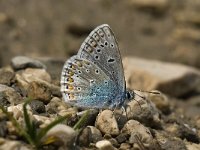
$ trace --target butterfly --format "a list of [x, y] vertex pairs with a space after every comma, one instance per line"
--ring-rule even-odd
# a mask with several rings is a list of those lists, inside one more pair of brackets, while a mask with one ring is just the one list
[[134, 91], [128, 90], [126, 88], [126, 84], [123, 69], [122, 61], [117, 41], [112, 30], [108, 24], [104, 24], [95, 28], [89, 35], [82, 44], [77, 54], [65, 62], [61, 75], [61, 90], [63, 97], [66, 102], [78, 107], [89, 108], [95, 108], [102, 109], [106, 108], [111, 109], [119, 108], [124, 106], [127, 100], [130, 100], [134, 98]]

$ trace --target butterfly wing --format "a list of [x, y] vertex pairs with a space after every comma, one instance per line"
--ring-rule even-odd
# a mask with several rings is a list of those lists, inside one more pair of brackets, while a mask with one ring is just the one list
[[112, 108], [119, 104], [124, 99], [125, 87], [124, 73], [123, 72], [121, 57], [119, 51], [118, 46], [113, 33], [108, 25], [101, 25], [92, 31], [86, 39], [81, 46], [77, 55], [70, 58], [65, 64], [63, 68], [61, 79], [61, 89], [64, 98], [66, 102], [71, 103], [75, 105], [80, 107], [99, 108]]
[[78, 58], [77, 56], [73, 56], [67, 61], [66, 62], [63, 68], [61, 79], [61, 91], [63, 94], [64, 100], [67, 102], [80, 107], [101, 108], [105, 108], [112, 107], [111, 102], [112, 102], [112, 98], [117, 94], [116, 91], [114, 84], [106, 74], [96, 65], [92, 62], [89, 61], [85, 59]]
[[121, 95], [125, 92], [125, 81], [122, 63], [121, 56], [119, 50], [118, 45], [113, 32], [109, 26], [110, 25], [104, 24], [95, 28], [89, 35], [83, 43], [80, 48], [78, 53], [78, 57], [89, 60], [89, 61], [93, 62], [103, 71], [104, 71], [107, 76], [115, 83], [116, 83], [118, 94]]

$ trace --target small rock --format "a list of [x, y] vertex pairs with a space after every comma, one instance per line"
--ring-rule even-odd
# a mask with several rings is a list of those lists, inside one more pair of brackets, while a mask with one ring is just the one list
[[170, 110], [170, 103], [168, 97], [162, 93], [158, 94], [149, 94], [148, 96], [151, 101], [155, 104], [156, 108], [157, 108], [162, 112], [165, 114], [169, 114]]
[[175, 124], [168, 125], [168, 127], [165, 127], [165, 130], [169, 132], [170, 134], [171, 132], [171, 135], [178, 137], [182, 139], [186, 139], [191, 142], [195, 143], [199, 143], [200, 139], [199, 140], [198, 134], [196, 130], [191, 128], [188, 124], [179, 124], [173, 123]]
[[120, 146], [119, 150], [127, 150], [131, 149], [131, 145], [128, 143], [122, 143]]
[[160, 145], [160, 149], [170, 150], [174, 149], [175, 150], [187, 150], [187, 149], [183, 141], [180, 139], [176, 137], [170, 135], [170, 134], [162, 132], [159, 132], [155, 131], [155, 137], [159, 145]]
[[139, 145], [141, 144], [138, 144], [138, 139], [142, 144], [143, 142], [144, 147], [148, 149], [153, 147], [155, 145], [152, 134], [151, 133], [148, 128], [147, 128], [137, 121], [133, 120], [129, 120], [122, 129], [121, 131], [122, 133], [126, 133], [130, 135], [129, 142], [132, 143], [134, 143]]
[[53, 97], [50, 101], [46, 106], [46, 111], [51, 114], [57, 113], [55, 114], [57, 114], [61, 111], [65, 111], [69, 109], [70, 108], [69, 105], [68, 105], [63, 101], [59, 98], [57, 97]]
[[119, 134], [119, 130], [117, 122], [113, 113], [111, 110], [105, 110], [101, 112], [100, 112], [98, 116], [97, 117], [95, 125], [99, 130], [105, 134], [106, 133], [112, 135], [117, 135]]
[[56, 140], [52, 142], [55, 144], [57, 143], [60, 147], [62, 145], [66, 148], [64, 149], [72, 148], [74, 145], [76, 134], [76, 132], [71, 127], [61, 124], [57, 124], [57, 125], [50, 129], [47, 133], [43, 138], [42, 140], [44, 143], [50, 139], [54, 139]]
[[115, 150], [115, 149], [112, 145], [108, 140], [103, 140], [101, 141], [100, 141], [96, 143], [96, 147], [100, 150]]
[[1, 69], [0, 70], [0, 84], [11, 85], [11, 83], [14, 79], [15, 74], [11, 69], [3, 68]]
[[18, 141], [14, 141], [8, 140], [1, 138], [0, 137], [0, 141], [1, 145], [0, 143], [0, 149], [3, 150], [29, 150], [31, 149], [25, 146], [25, 145]]
[[192, 67], [190, 67], [183, 65], [172, 63], [166, 63], [158, 61], [141, 59], [132, 57], [128, 57], [124, 59], [123, 58], [123, 62], [125, 71], [125, 76], [127, 81], [127, 87], [131, 89], [139, 89], [146, 90], [150, 91], [156, 89], [164, 93], [177, 97], [183, 96], [185, 94], [189, 92], [197, 89], [200, 85], [200, 71]]
[[[128, 104], [127, 109], [126, 107], [127, 117], [130, 119], [138, 120], [139, 121], [147, 126], [153, 127], [156, 128], [160, 128], [161, 126], [161, 121], [159, 116], [159, 112], [157, 108], [155, 106], [149, 99], [148, 95], [144, 95], [146, 94], [141, 92], [135, 91], [136, 94], [134, 100], [133, 100], [129, 103]], [[146, 97], [143, 99], [141, 99], [141, 95], [142, 97]], [[139, 94], [140, 96], [138, 96]]]
[[96, 142], [101, 140], [103, 139], [102, 136], [101, 132], [96, 128], [92, 126], [89, 126], [87, 127], [80, 133], [78, 141], [80, 147], [81, 146], [89, 146], [90, 143], [96, 143]]
[[17, 104], [21, 103], [22, 99], [22, 97], [12, 88], [2, 84], [0, 84], [0, 98], [4, 100], [4, 103], [6, 103], [5, 100], [8, 102], [13, 105], [13, 104]]
[[45, 116], [37, 115], [33, 115], [33, 120], [37, 121], [36, 122], [40, 127], [41, 128], [45, 127], [46, 126], [51, 123], [51, 122], [55, 120], [55, 118], [51, 118], [53, 117], [49, 118]]
[[28, 68], [46, 68], [44, 64], [43, 64], [39, 61], [32, 58], [27, 57], [23, 56], [18, 56], [14, 57], [11, 61], [11, 64], [14, 70], [18, 70]]
[[37, 80], [41, 81], [45, 81], [49, 83], [51, 82], [51, 76], [47, 73], [45, 69], [38, 69], [29, 68], [25, 69], [24, 71], [22, 71], [21, 75], [25, 80], [26, 81], [30, 83], [30, 82], [35, 81], [39, 81]]
[[[23, 104], [22, 103], [14, 106], [9, 106], [7, 109], [8, 112], [12, 112], [13, 113], [13, 117], [18, 120], [22, 118], [23, 118]], [[29, 115], [32, 115], [32, 112], [30, 106], [29, 105], [26, 107]]]
[[129, 137], [128, 134], [123, 133], [119, 134], [116, 138], [116, 140], [119, 142], [117, 143], [122, 143], [126, 141], [128, 138]]
[[29, 104], [34, 114], [35, 113], [40, 113], [38, 114], [42, 113], [45, 113], [45, 106], [43, 102], [36, 100], [32, 100]]
[[33, 99], [34, 100], [39, 100], [45, 103], [49, 103], [49, 102], [51, 99], [51, 94], [52, 94], [50, 89], [47, 84], [43, 83], [45, 82], [40, 82], [32, 81], [34, 82], [30, 82], [29, 85], [27, 92], [28, 96], [29, 97]]
[[186, 144], [187, 150], [200, 150], [200, 144], [190, 143], [191, 142], [186, 142]]

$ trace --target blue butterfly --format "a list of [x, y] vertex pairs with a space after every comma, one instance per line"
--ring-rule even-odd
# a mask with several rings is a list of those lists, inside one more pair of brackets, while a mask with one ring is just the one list
[[97, 108], [101, 109], [105, 108], [112, 109], [119, 107], [123, 107], [128, 99], [129, 100], [134, 99], [134, 91], [130, 91], [126, 89], [126, 86], [121, 57], [117, 42], [115, 38], [114, 34], [109, 25], [104, 24], [95, 28], [89, 35], [82, 44], [79, 50], [77, 55], [73, 56], [65, 62], [62, 72], [61, 79], [61, 90], [63, 97], [65, 101], [79, 107], [90, 108]]

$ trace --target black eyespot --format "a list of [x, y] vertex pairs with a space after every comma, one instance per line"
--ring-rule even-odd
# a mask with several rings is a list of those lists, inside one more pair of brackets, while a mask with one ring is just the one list
[[99, 56], [97, 55], [96, 54], [95, 59], [99, 59]]
[[96, 74], [99, 74], [99, 70], [97, 68], [95, 71]]
[[115, 61], [115, 59], [111, 58], [107, 60], [109, 61], [107, 62], [111, 62], [110, 63]]
[[89, 69], [86, 69], [86, 72], [89, 72]]
[[103, 83], [107, 84], [109, 82], [106, 81]]
[[103, 48], [104, 48], [104, 45], [103, 44], [99, 45]]
[[78, 73], [81, 74], [82, 73], [79, 69]]
[[81, 88], [80, 87], [77, 88], [80, 92]]
[[100, 53], [102, 51], [99, 49], [97, 49], [97, 52]]
[[113, 74], [116, 72], [112, 71], [112, 75]]
[[110, 45], [113, 49], [114, 45], [113, 44]]
[[108, 44], [107, 40], [104, 44], [106, 47]]

